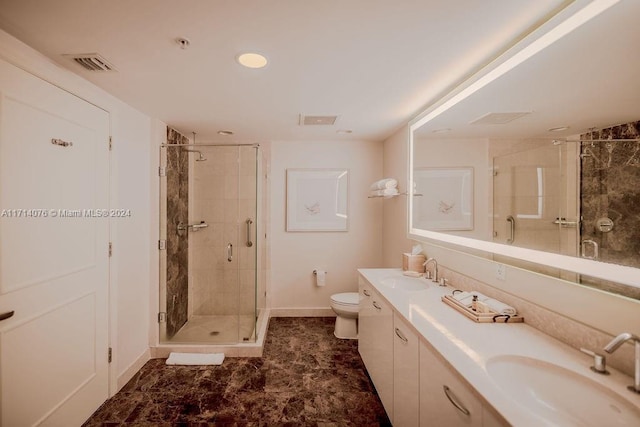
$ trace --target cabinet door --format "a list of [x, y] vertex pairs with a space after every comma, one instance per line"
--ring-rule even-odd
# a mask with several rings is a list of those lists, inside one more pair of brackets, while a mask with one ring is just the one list
[[457, 373], [453, 371], [429, 345], [420, 341], [420, 426], [424, 427], [431, 426], [437, 427], [444, 426], [450, 427], [465, 426], [481, 426], [483, 408], [481, 402], [472, 389], [460, 379]]
[[359, 335], [358, 344], [359, 351], [389, 418], [393, 423], [393, 312], [391, 308], [370, 285], [360, 279]]
[[419, 339], [415, 331], [398, 314], [394, 312], [394, 339], [393, 343], [394, 357], [393, 371], [394, 391], [394, 425], [402, 427], [419, 425]]
[[370, 370], [375, 332], [376, 332], [373, 326], [374, 322], [373, 318], [375, 311], [372, 305], [373, 297], [372, 287], [365, 282], [361, 277], [359, 280], [359, 305], [358, 328], [358, 350], [363, 361], [368, 370]]

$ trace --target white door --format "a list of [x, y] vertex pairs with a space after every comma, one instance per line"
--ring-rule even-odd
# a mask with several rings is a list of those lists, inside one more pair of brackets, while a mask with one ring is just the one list
[[0, 315], [14, 312], [13, 316], [0, 321], [0, 425], [7, 427], [39, 425], [78, 426], [108, 397], [108, 304], [109, 262], [108, 257], [109, 219], [102, 216], [109, 203], [109, 117], [108, 113], [5, 62], [0, 61]]

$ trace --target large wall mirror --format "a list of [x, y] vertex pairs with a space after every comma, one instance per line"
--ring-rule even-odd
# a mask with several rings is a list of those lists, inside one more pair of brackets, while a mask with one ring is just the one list
[[[594, 2], [571, 17], [557, 16], [542, 29], [520, 43], [519, 47], [420, 116], [410, 124], [410, 163], [409, 234], [412, 239], [437, 241], [487, 253], [494, 259], [640, 300], [640, 63], [637, 52], [640, 47], [639, 2], [631, 0], [616, 2]], [[577, 26], [576, 16], [585, 18], [591, 10], [592, 16]], [[560, 36], [546, 31], [558, 27]], [[527, 52], [535, 53], [525, 60]]]

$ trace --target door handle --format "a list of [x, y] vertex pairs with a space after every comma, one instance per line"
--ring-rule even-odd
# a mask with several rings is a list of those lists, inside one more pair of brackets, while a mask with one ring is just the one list
[[247, 241], [246, 243], [247, 247], [252, 247], [253, 245], [253, 243], [251, 237], [251, 226], [253, 223], [253, 222], [250, 218], [246, 220], [247, 232]]
[[15, 313], [14, 311], [9, 311], [11, 312], [8, 312], [0, 314], [0, 321], [5, 320], [12, 317]]
[[404, 335], [399, 329], [400, 328], [395, 328], [395, 333], [404, 343], [408, 343], [408, 340]]
[[509, 237], [507, 240], [507, 244], [511, 244], [514, 242], [515, 236], [515, 220], [513, 216], [509, 215], [506, 219], [509, 224]]
[[[581, 254], [583, 258], [597, 260], [599, 256], [599, 247], [597, 242], [591, 239], [586, 239], [581, 242]], [[591, 255], [588, 255], [586, 249], [587, 245], [591, 245], [592, 247], [592, 251]]]
[[227, 258], [228, 262], [232, 262], [233, 256], [233, 246], [230, 242], [227, 246], [227, 253], [228, 257]]
[[456, 407], [459, 411], [468, 416], [471, 415], [469, 410], [462, 405], [462, 404], [457, 401], [457, 399], [453, 393], [447, 385], [443, 385], [444, 392], [449, 401]]

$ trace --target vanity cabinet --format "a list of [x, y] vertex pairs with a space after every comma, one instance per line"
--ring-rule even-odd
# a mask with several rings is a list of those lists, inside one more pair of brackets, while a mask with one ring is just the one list
[[455, 427], [461, 426], [472, 427], [483, 427], [483, 404], [478, 396], [441, 357], [429, 344], [421, 340], [420, 345], [420, 427], [436, 427], [440, 426]]
[[379, 294], [373, 287], [360, 277], [359, 282], [359, 307], [358, 348], [360, 355], [373, 382], [389, 418], [393, 423], [393, 395], [394, 391], [393, 352], [394, 347], [393, 312], [392, 308]]
[[393, 357], [393, 388], [394, 416], [393, 421], [394, 425], [404, 427], [419, 426], [419, 388], [419, 356], [420, 340], [418, 335], [413, 328], [398, 314], [394, 312]]

